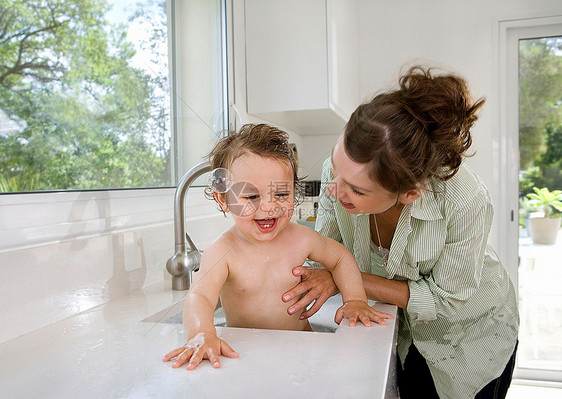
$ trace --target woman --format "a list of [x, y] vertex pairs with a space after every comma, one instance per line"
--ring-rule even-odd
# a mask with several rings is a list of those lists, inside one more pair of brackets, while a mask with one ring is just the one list
[[[494, 251], [487, 243], [494, 210], [489, 195], [480, 178], [462, 162], [472, 142], [470, 129], [477, 118], [476, 112], [484, 103], [483, 99], [472, 102], [465, 81], [455, 75], [435, 76], [421, 67], [414, 67], [400, 79], [400, 89], [376, 96], [371, 102], [359, 106], [350, 118], [343, 135], [324, 164], [322, 178], [324, 183], [330, 182], [320, 199], [316, 229], [322, 234], [342, 242], [354, 255], [361, 269], [365, 288], [370, 299], [397, 305], [400, 309], [398, 341], [398, 382], [401, 398], [504, 398], [510, 383], [515, 359], [519, 321], [514, 286]], [[286, 302], [304, 293], [303, 298], [287, 310], [292, 314], [317, 300], [301, 317], [310, 317], [337, 289], [329, 273], [316, 268], [296, 267], [292, 273], [301, 276], [302, 282], [283, 296]]]

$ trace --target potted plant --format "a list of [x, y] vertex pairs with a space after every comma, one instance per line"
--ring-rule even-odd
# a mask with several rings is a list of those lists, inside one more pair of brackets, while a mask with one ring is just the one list
[[532, 239], [535, 244], [551, 245], [555, 244], [558, 232], [560, 228], [561, 222], [560, 214], [558, 212], [562, 212], [562, 191], [559, 190], [549, 191], [547, 187], [539, 189], [533, 186], [534, 193], [526, 194], [529, 199], [528, 205], [537, 211], [531, 214], [529, 219]]

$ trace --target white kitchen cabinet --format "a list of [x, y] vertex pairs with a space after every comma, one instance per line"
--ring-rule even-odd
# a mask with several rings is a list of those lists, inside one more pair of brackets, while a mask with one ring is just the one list
[[337, 134], [341, 132], [350, 115], [359, 103], [357, 0], [245, 0], [245, 48], [247, 112], [302, 135]]

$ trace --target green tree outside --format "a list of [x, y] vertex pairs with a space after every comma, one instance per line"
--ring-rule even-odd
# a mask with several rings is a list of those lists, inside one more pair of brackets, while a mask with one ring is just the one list
[[[167, 77], [133, 66], [134, 46], [126, 40], [126, 25], [110, 25], [105, 17], [111, 6], [106, 0], [0, 0], [0, 119], [8, 128], [0, 130], [0, 191], [89, 189], [162, 186], [171, 185], [169, 156], [170, 145]], [[151, 35], [146, 47], [152, 51], [154, 63], [167, 63], [166, 55], [157, 53], [166, 39], [165, 1], [160, 0], [145, 0], [132, 17], [152, 21], [145, 24]]]
[[558, 190], [562, 188], [562, 50], [562, 37], [547, 38], [524, 40], [520, 41], [519, 92], [520, 103], [519, 118], [519, 141], [521, 174], [520, 179], [520, 198], [533, 191], [533, 187], [546, 187], [552, 190]]

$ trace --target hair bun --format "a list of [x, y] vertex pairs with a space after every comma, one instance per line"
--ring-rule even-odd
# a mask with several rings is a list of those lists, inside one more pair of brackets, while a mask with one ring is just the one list
[[419, 66], [413, 66], [406, 75], [400, 78], [400, 90], [405, 106], [412, 117], [422, 124], [433, 145], [442, 149], [443, 163], [442, 173], [448, 170], [444, 175], [435, 177], [445, 178], [452, 177], [456, 172], [472, 143], [472, 139], [470, 131], [477, 118], [476, 112], [484, 104], [485, 99], [481, 98], [473, 104], [465, 79], [452, 75], [433, 76], [430, 69], [426, 70]]

